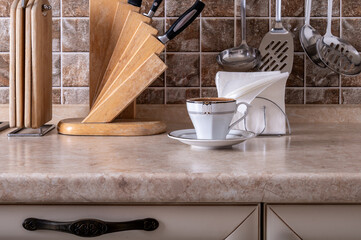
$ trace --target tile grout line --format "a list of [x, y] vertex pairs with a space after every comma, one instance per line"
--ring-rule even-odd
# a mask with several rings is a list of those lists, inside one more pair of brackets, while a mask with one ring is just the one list
[[[339, 4], [340, 10], [340, 36], [342, 39], [343, 35], [343, 30], [342, 26], [343, 18], [342, 9], [343, 5], [342, 0], [340, 0]], [[341, 106], [342, 102], [342, 77], [340, 73], [339, 75], [339, 103]]]
[[60, 90], [61, 94], [60, 95], [61, 99], [60, 100], [60, 104], [64, 105], [64, 97], [63, 80], [63, 29], [62, 6], [62, 0], [59, 1], [60, 6], [58, 7], [60, 7], [59, 12], [60, 10], [60, 59]]
[[269, 29], [268, 30], [270, 31], [272, 27], [271, 25], [272, 19], [272, 8], [271, 10], [272, 4], [272, 0], [269, 0], [268, 2], [269, 6], [268, 17], [269, 25]]
[[[304, 79], [303, 90], [303, 104], [306, 105], [307, 101], [307, 73], [307, 61], [308, 55], [307, 57], [305, 53], [304, 55], [304, 60], [303, 58], [304, 64], [304, 77], [303, 81]], [[303, 6], [305, 7], [305, 11], [306, 11], [306, 6]], [[306, 1], [305, 0], [305, 5], [306, 5]], [[303, 13], [307, 14], [305, 12]], [[311, 16], [311, 13], [310, 14]]]
[[[167, 79], [168, 65], [167, 68], [164, 72], [164, 104], [167, 105], [167, 100], [168, 102], [167, 95]], [[163, 30], [164, 28], [164, 33], [165, 33], [167, 29], [166, 30], [167, 20], [167, 1], [164, 1], [164, 17], [163, 22], [164, 20], [164, 25]], [[164, 62], [166, 66], [167, 64], [167, 46], [165, 46], [164, 53]]]
[[200, 86], [199, 92], [199, 96], [202, 97], [203, 97], [202, 90], [202, 37], [203, 33], [202, 28], [203, 25], [202, 24], [203, 15], [201, 12], [200, 16], [199, 25], [199, 58], [199, 88]]
[[236, 47], [237, 41], [237, 29], [236, 31], [237, 27], [237, 3], [236, 5], [237, 1], [238, 0], [234, 0], [234, 47]]

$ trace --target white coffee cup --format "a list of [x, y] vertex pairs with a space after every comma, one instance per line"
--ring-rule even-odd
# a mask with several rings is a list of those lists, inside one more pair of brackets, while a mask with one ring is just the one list
[[[227, 136], [231, 129], [235, 126], [246, 117], [248, 113], [248, 109], [250, 105], [246, 103], [236, 103], [236, 100], [232, 99], [222, 98], [195, 98], [187, 100], [187, 109], [190, 117], [195, 128], [198, 139], [217, 140], [224, 140]], [[245, 105], [246, 109], [244, 115], [238, 120], [231, 124], [231, 122], [237, 110], [240, 105]]]

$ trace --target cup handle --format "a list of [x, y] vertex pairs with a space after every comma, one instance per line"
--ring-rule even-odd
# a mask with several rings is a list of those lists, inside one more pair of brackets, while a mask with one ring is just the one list
[[244, 105], [246, 106], [246, 110], [243, 116], [239, 119], [233, 123], [229, 126], [229, 130], [230, 130], [236, 125], [247, 117], [248, 113], [249, 107], [251, 107], [251, 105], [245, 102], [241, 102], [237, 104], [237, 108], [236, 112], [237, 111], [240, 105]]

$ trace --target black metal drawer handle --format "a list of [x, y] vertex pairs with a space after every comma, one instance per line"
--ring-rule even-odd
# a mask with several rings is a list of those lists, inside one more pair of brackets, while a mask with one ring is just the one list
[[92, 219], [87, 219], [79, 220], [71, 222], [59, 222], [39, 219], [33, 218], [24, 219], [23, 226], [25, 229], [30, 231], [43, 230], [47, 230], [58, 231], [76, 235], [82, 237], [97, 237], [106, 234], [116, 232], [134, 230], [155, 231], [159, 226], [159, 222], [155, 219], [149, 218], [145, 219], [126, 222], [105, 222], [100, 220]]

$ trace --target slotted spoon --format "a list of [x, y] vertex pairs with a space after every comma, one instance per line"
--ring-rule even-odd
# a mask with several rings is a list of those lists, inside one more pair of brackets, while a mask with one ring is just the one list
[[325, 65], [332, 70], [338, 73], [345, 75], [357, 75], [361, 73], [361, 57], [357, 50], [348, 42], [345, 40], [332, 35], [331, 29], [332, 21], [332, 14], [333, 0], [328, 0], [328, 19], [326, 35], [322, 38], [317, 41], [317, 50], [320, 58]]
[[285, 29], [282, 24], [281, 13], [281, 0], [276, 0], [276, 23], [274, 28], [263, 38], [259, 49], [261, 53], [262, 57], [262, 61], [259, 70], [264, 71], [281, 71], [282, 73], [287, 72], [291, 73], [293, 67], [294, 51], [294, 45], [293, 38], [290, 32]]

